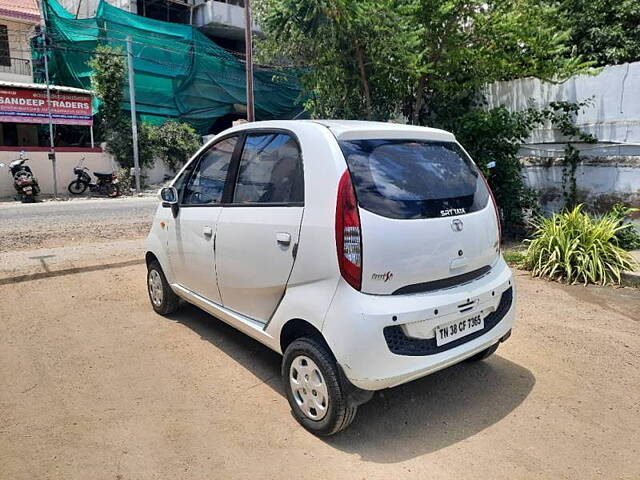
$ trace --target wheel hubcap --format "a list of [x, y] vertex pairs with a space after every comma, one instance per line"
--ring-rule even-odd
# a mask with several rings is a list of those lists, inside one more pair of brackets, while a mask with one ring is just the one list
[[318, 366], [313, 360], [306, 356], [300, 355], [295, 358], [290, 367], [290, 385], [295, 401], [302, 412], [309, 418], [313, 420], [321, 420], [326, 415], [329, 403], [329, 397], [326, 383]]
[[150, 270], [148, 280], [148, 285], [150, 297], [152, 302], [154, 306], [159, 307], [162, 305], [163, 297], [163, 287], [160, 275], [156, 270]]

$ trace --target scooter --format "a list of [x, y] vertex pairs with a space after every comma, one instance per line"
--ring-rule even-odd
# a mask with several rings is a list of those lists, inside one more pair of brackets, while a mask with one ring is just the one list
[[[18, 195], [16, 199], [20, 199], [22, 203], [32, 203], [36, 201], [36, 198], [40, 191], [39, 185], [29, 166], [24, 164], [29, 160], [24, 156], [25, 152], [21, 150], [19, 158], [11, 162], [8, 166], [9, 172], [13, 179], [13, 185]], [[7, 164], [0, 162], [0, 167], [7, 167]]]
[[116, 172], [93, 172], [96, 178], [96, 182], [92, 184], [90, 170], [84, 165], [85, 157], [83, 157], [74, 169], [74, 173], [77, 177], [68, 186], [68, 190], [71, 194], [76, 195], [83, 194], [88, 187], [90, 192], [104, 195], [110, 197], [116, 197], [120, 195], [120, 187]]

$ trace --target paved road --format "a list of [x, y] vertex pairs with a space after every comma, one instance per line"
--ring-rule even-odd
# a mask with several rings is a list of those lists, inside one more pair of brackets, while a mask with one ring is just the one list
[[157, 196], [138, 198], [94, 199], [54, 202], [50, 201], [33, 204], [23, 204], [15, 202], [0, 202], [0, 251], [63, 246], [82, 241], [96, 241], [118, 239], [123, 237], [132, 238], [140, 237], [147, 232], [158, 202]]
[[23, 204], [16, 202], [0, 202], [0, 221], [40, 222], [45, 221], [49, 222], [62, 221], [69, 219], [78, 220], [88, 220], [92, 221], [107, 218], [129, 216], [152, 215], [158, 203], [157, 197], [105, 199], [94, 199], [63, 201], [49, 201], [32, 204]]

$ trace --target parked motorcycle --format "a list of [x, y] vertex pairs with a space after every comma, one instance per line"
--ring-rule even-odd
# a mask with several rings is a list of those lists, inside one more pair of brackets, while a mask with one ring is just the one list
[[84, 164], [85, 158], [83, 157], [78, 165], [74, 169], [74, 173], [77, 177], [68, 185], [68, 191], [74, 195], [79, 195], [85, 192], [89, 188], [90, 192], [104, 195], [110, 197], [116, 197], [120, 195], [120, 187], [116, 172], [92, 172], [96, 178], [96, 182], [92, 184], [90, 171]]
[[[40, 191], [39, 185], [29, 166], [25, 164], [29, 159], [24, 156], [26, 152], [22, 151], [19, 158], [8, 164], [9, 172], [13, 179], [13, 185], [18, 195], [16, 199], [20, 200], [24, 203], [31, 203], [36, 201], [36, 198]], [[7, 164], [0, 162], [0, 167], [7, 167]]]

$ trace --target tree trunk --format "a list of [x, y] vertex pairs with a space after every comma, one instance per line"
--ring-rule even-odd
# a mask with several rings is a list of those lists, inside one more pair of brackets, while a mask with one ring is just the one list
[[366, 118], [371, 120], [372, 112], [372, 105], [370, 92], [368, 80], [366, 74], [364, 60], [364, 56], [362, 50], [356, 42], [355, 50], [356, 48], [356, 57], [359, 69], [360, 77], [365, 98], [366, 110]]
[[415, 95], [414, 106], [413, 104], [411, 123], [415, 125], [419, 124], [419, 115], [422, 108], [424, 104], [424, 89], [426, 81], [426, 75], [423, 74], [420, 78], [418, 84]]

